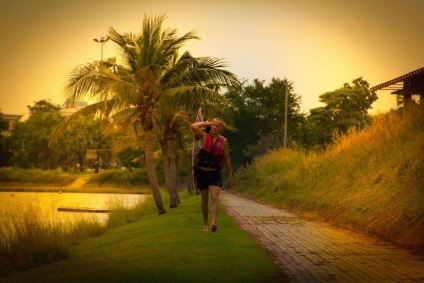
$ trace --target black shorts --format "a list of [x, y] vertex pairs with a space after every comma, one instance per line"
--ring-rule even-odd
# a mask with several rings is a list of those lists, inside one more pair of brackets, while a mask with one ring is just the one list
[[196, 180], [197, 188], [200, 190], [204, 190], [209, 188], [209, 186], [215, 186], [222, 187], [222, 179], [221, 170], [210, 171], [206, 171], [199, 169], [197, 169], [196, 176]]

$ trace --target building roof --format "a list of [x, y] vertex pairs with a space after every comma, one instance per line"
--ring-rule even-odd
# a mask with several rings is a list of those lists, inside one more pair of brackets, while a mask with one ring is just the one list
[[371, 91], [384, 90], [395, 90], [391, 93], [399, 94], [410, 93], [415, 94], [419, 94], [424, 93], [424, 67], [401, 76], [373, 87], [370, 88]]
[[3, 116], [2, 116], [4, 120], [9, 121], [17, 121], [23, 117], [23, 115], [15, 114], [3, 114]]

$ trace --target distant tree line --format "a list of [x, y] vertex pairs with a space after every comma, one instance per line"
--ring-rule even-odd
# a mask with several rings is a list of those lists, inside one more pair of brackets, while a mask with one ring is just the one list
[[[224, 133], [231, 145], [231, 158], [236, 168], [251, 162], [254, 157], [283, 146], [283, 133], [285, 89], [288, 86], [288, 147], [308, 150], [316, 148], [324, 148], [332, 143], [334, 133], [346, 133], [350, 127], [364, 128], [372, 119], [367, 113], [377, 96], [370, 92], [368, 83], [361, 78], [353, 80], [351, 84], [347, 83], [342, 87], [331, 92], [327, 92], [319, 96], [319, 101], [326, 105], [312, 109], [306, 114], [300, 112], [301, 96], [294, 93], [293, 84], [286, 79], [273, 78], [267, 86], [264, 81], [256, 79], [251, 83], [245, 81], [227, 91], [224, 95], [233, 105], [235, 112], [233, 128]], [[104, 132], [105, 122], [94, 116], [78, 118], [72, 126], [68, 126], [59, 139], [49, 145], [49, 139], [53, 130], [65, 119], [60, 113], [59, 108], [45, 101], [38, 101], [34, 107], [29, 107], [32, 114], [27, 121], [18, 123], [12, 131], [11, 136], [0, 135], [1, 166], [14, 166], [22, 168], [61, 169], [66, 171], [75, 169], [77, 163], [81, 164], [81, 168], [93, 168], [93, 161], [86, 162], [86, 150], [99, 150], [100, 154], [114, 148], [118, 148], [117, 154], [120, 166], [140, 167], [139, 159], [143, 154], [143, 149], [120, 144], [122, 133], [111, 136]], [[185, 138], [181, 135], [179, 143], [185, 139], [185, 145], [180, 148], [190, 149], [190, 133], [184, 130]], [[2, 132], [7, 131], [9, 126], [0, 113], [0, 125]]]
[[50, 144], [50, 137], [53, 130], [62, 122], [65, 117], [60, 114], [60, 108], [53, 105], [42, 100], [29, 107], [31, 115], [26, 121], [17, 123], [11, 132], [10, 136], [2, 136], [2, 143], [8, 146], [2, 150], [8, 154], [2, 155], [1, 160], [2, 166], [12, 166], [27, 169], [37, 168], [42, 169], [56, 169], [60, 168], [65, 171], [80, 171], [88, 166], [85, 156], [87, 150], [94, 149], [105, 149], [110, 148], [111, 139], [102, 133], [100, 121], [92, 117], [91, 119], [81, 119], [74, 125], [66, 129], [63, 136], [54, 143]]

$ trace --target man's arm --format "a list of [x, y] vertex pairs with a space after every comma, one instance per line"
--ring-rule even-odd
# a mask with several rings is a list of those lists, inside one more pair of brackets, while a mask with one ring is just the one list
[[190, 127], [192, 131], [193, 131], [197, 138], [202, 139], [200, 140], [204, 141], [204, 137], [206, 133], [202, 130], [202, 127], [204, 127], [210, 124], [210, 121], [203, 121], [199, 122], [192, 123]]

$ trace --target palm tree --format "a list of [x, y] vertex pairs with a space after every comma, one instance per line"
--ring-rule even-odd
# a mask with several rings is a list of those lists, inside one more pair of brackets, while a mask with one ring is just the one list
[[[198, 76], [208, 76], [213, 79], [206, 80], [202, 77], [194, 78], [185, 75], [180, 71], [183, 65], [175, 62], [184, 62], [194, 64], [197, 60], [178, 60], [178, 50], [189, 40], [198, 38], [192, 31], [178, 38], [175, 29], [162, 29], [162, 24], [165, 18], [163, 15], [154, 18], [144, 17], [142, 32], [136, 34], [128, 33], [120, 34], [111, 27], [108, 34], [111, 41], [116, 44], [120, 55], [120, 65], [114, 60], [89, 63], [76, 68], [71, 74], [66, 87], [69, 96], [75, 99], [86, 96], [95, 102], [64, 120], [56, 130], [56, 134], [61, 132], [67, 124], [71, 123], [77, 116], [94, 114], [108, 120], [113, 127], [122, 127], [139, 123], [143, 131], [145, 159], [150, 185], [156, 205], [160, 214], [166, 213], [159, 189], [159, 185], [155, 169], [155, 163], [153, 153], [153, 131], [155, 119], [155, 112], [159, 102], [165, 94], [169, 96], [175, 96], [191, 94], [217, 94], [214, 90], [206, 85], [193, 85], [192, 81], [197, 81], [201, 78], [204, 83], [210, 83], [217, 78], [223, 85], [234, 82], [234, 77], [229, 73], [222, 76], [219, 72], [211, 70], [199, 71]], [[207, 103], [213, 103], [217, 98], [208, 98]]]

